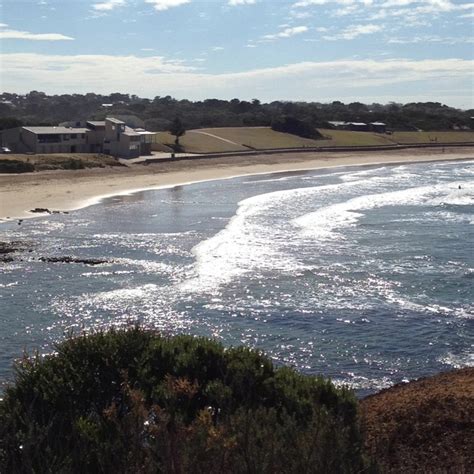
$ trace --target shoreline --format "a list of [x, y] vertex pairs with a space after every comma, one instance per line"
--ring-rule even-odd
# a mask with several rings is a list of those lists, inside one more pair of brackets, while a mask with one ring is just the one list
[[446, 148], [444, 152], [438, 149], [406, 150], [375, 152], [352, 152], [330, 153], [313, 152], [303, 153], [284, 153], [268, 155], [244, 156], [231, 156], [206, 160], [196, 160], [193, 164], [193, 159], [145, 165], [134, 165], [122, 168], [94, 168], [83, 170], [46, 171], [24, 174], [0, 174], [0, 222], [7, 222], [18, 219], [42, 217], [45, 213], [32, 213], [27, 211], [38, 207], [59, 211], [73, 211], [93, 205], [109, 197], [120, 195], [127, 195], [148, 190], [169, 188], [176, 186], [252, 175], [315, 170], [339, 167], [399, 165], [424, 162], [462, 160], [474, 159], [474, 147]]

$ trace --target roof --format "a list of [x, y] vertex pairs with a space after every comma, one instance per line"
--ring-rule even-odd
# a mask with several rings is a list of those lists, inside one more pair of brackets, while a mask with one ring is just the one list
[[380, 126], [386, 126], [386, 124], [382, 122], [371, 122], [371, 125]]
[[39, 127], [23, 127], [23, 129], [30, 131], [35, 134], [80, 134], [84, 133], [89, 130], [86, 128], [75, 128], [59, 126], [41, 126]]
[[123, 124], [126, 123], [122, 121], [115, 118], [110, 118], [108, 117], [107, 116], [106, 121], [112, 122], [111, 123], [119, 124]]
[[342, 126], [347, 124], [347, 122], [341, 121], [329, 121], [328, 123], [334, 126]]
[[88, 121], [85, 123], [90, 124], [96, 127], [105, 126], [105, 121]]

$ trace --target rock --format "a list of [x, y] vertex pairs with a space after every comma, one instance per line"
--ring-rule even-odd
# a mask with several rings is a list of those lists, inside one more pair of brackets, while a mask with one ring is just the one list
[[37, 207], [29, 211], [29, 212], [34, 213], [46, 213], [51, 214], [51, 211], [49, 209], [45, 208], [41, 208]]
[[30, 246], [28, 243], [20, 241], [12, 241], [8, 242], [0, 242], [0, 254], [7, 254], [19, 251], [23, 251], [28, 249]]
[[87, 265], [99, 265], [109, 263], [109, 261], [102, 259], [83, 258], [79, 258], [68, 256], [63, 256], [59, 257], [40, 257], [39, 260], [43, 262], [52, 263], [79, 263]]
[[57, 214], [69, 214], [69, 212], [67, 211], [51, 210], [47, 208], [41, 208], [37, 207], [29, 211], [29, 212], [34, 213], [38, 213]]

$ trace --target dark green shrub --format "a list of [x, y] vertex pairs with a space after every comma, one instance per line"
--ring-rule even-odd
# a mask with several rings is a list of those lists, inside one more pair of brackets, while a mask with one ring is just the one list
[[68, 169], [72, 170], [85, 169], [85, 166], [83, 161], [79, 159], [77, 159], [71, 158], [63, 163], [62, 167], [64, 168], [62, 169]]
[[285, 116], [274, 119], [271, 124], [271, 128], [276, 131], [287, 133], [299, 136], [305, 138], [314, 139], [318, 139], [323, 138], [321, 134], [316, 130], [316, 128], [309, 123], [291, 116]]
[[20, 173], [33, 172], [35, 169], [34, 165], [28, 162], [24, 162], [19, 160], [14, 160], [0, 159], [0, 173]]
[[243, 348], [226, 349], [216, 341], [188, 336], [164, 337], [158, 334], [136, 328], [128, 330], [115, 330], [69, 339], [58, 345], [56, 354], [46, 357], [24, 358], [18, 365], [14, 384], [8, 388], [0, 405], [0, 466], [5, 466], [5, 472], [196, 472], [269, 473], [300, 472], [358, 472], [365, 467], [357, 422], [356, 402], [350, 391], [335, 388], [328, 380], [301, 375], [289, 368], [275, 369], [270, 360], [259, 352]]

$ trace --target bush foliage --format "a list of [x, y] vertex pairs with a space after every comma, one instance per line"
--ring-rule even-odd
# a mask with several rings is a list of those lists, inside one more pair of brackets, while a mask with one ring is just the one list
[[326, 379], [302, 375], [289, 368], [275, 368], [269, 359], [259, 352], [241, 347], [226, 349], [216, 341], [188, 336], [166, 337], [138, 328], [103, 332], [69, 339], [57, 346], [55, 354], [45, 357], [24, 358], [17, 366], [15, 383], [8, 388], [0, 405], [0, 464], [9, 473], [35, 472], [210, 473], [360, 472], [365, 469], [357, 420], [356, 401], [349, 390], [336, 388]]
[[35, 168], [33, 164], [27, 162], [16, 160], [4, 159], [0, 159], [0, 173], [22, 173], [31, 172], [35, 170]]
[[285, 116], [279, 118], [272, 121], [271, 128], [276, 131], [293, 134], [305, 138], [314, 139], [323, 138], [321, 134], [308, 122], [289, 116]]

